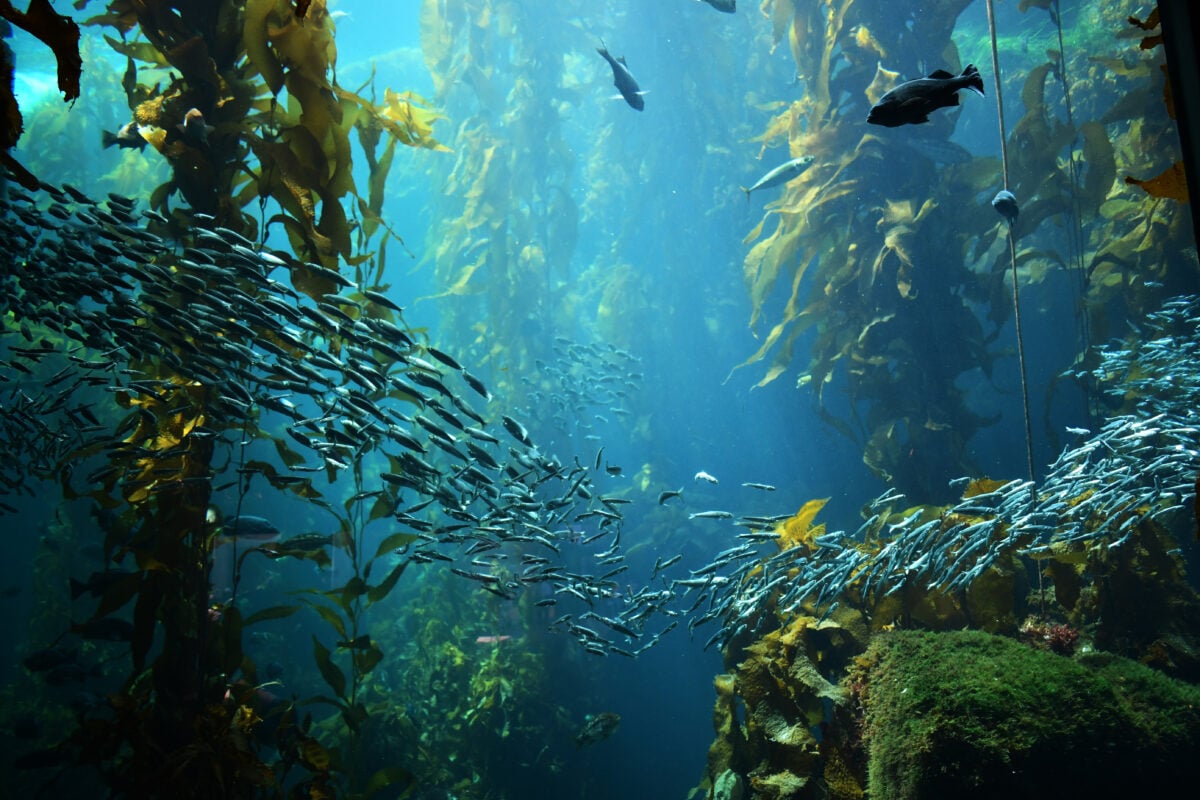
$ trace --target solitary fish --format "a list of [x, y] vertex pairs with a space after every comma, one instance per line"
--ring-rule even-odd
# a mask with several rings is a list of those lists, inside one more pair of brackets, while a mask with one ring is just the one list
[[736, 0], [700, 0], [706, 3], [718, 11], [726, 13], [736, 13]]
[[201, 111], [196, 108], [191, 108], [186, 112], [183, 122], [176, 126], [182, 137], [188, 143], [197, 147], [206, 147], [208, 143], [208, 136], [216, 129], [212, 126], [207, 124]]
[[137, 121], [131, 121], [114, 132], [102, 130], [102, 147], [106, 149], [113, 146], [117, 147], [143, 150], [148, 143], [140, 133]]
[[749, 187], [740, 187], [746, 194], [748, 200], [751, 193], [756, 190], [771, 188], [789, 182], [798, 176], [813, 163], [814, 157], [810, 155], [804, 155], [790, 160], [774, 168], [765, 174]]
[[225, 520], [222, 531], [222, 536], [231, 539], [235, 537], [260, 541], [270, 541], [278, 539], [281, 533], [270, 521], [260, 516], [246, 515], [237, 515]]
[[596, 51], [607, 60], [613, 71], [614, 84], [622, 96], [630, 106], [637, 110], [643, 110], [644, 104], [643, 93], [634, 77], [627, 66], [624, 57], [614, 59], [602, 41], [602, 46]]
[[937, 70], [927, 77], [905, 82], [889, 91], [871, 108], [867, 119], [867, 123], [891, 127], [907, 124], [918, 124], [927, 122], [929, 113], [940, 108], [959, 105], [958, 90], [966, 88], [984, 96], [984, 84], [975, 65], [968, 65], [960, 76], [955, 76], [944, 70]]
[[583, 726], [574, 738], [575, 745], [580, 748], [604, 740], [613, 734], [619, 726], [621, 719], [619, 715], [611, 712], [604, 712], [594, 715], [588, 715]]

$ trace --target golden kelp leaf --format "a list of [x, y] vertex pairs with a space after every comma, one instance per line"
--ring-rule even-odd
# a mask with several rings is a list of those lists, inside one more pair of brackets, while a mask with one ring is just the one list
[[748, 245], [755, 241], [761, 234], [766, 221], [769, 217], [771, 213], [767, 213], [760, 221], [742, 240], [742, 244]]
[[444, 291], [434, 295], [421, 297], [416, 302], [431, 299], [437, 299], [449, 296], [459, 296], [474, 293], [475, 290], [468, 290], [468, 284], [477, 270], [485, 265], [487, 258], [486, 252], [481, 252], [473, 264], [468, 265], [461, 270], [458, 277], [452, 285]]
[[342, 618], [335, 610], [314, 601], [306, 601], [315, 612], [325, 621], [331, 626], [341, 639], [348, 638], [347, 628]]
[[1012, 481], [1008, 480], [995, 480], [987, 478], [979, 478], [971, 481], [962, 495], [962, 499], [968, 499], [980, 495], [992, 493], [1007, 485]]
[[1044, 63], [1031, 70], [1022, 88], [1022, 100], [1026, 109], [1026, 117], [1040, 117], [1046, 114], [1044, 98], [1045, 78], [1054, 69], [1055, 65], [1050, 63]]
[[385, 92], [384, 118], [395, 125], [385, 125], [386, 129], [406, 145], [448, 152], [449, 148], [437, 142], [432, 135], [434, 122], [446, 118], [431, 109], [429, 101], [411, 91], [399, 93], [388, 89]]
[[273, 95], [278, 95], [284, 85], [284, 73], [283, 68], [269, 44], [268, 29], [268, 18], [277, 13], [283, 3], [279, 0], [247, 0], [244, 13], [243, 44], [249, 61], [264, 79]]
[[1114, 151], [1112, 143], [1104, 126], [1094, 121], [1087, 121], [1079, 128], [1083, 139], [1083, 154], [1087, 169], [1083, 189], [1083, 199], [1091, 205], [1083, 212], [1090, 217], [1106, 200], [1116, 175], [1116, 167]]
[[1182, 161], [1177, 161], [1161, 174], [1150, 179], [1140, 180], [1127, 175], [1124, 179], [1125, 183], [1139, 186], [1151, 196], [1170, 199], [1186, 204], [1189, 200], [1186, 178]]
[[[418, 19], [421, 46], [425, 65], [434, 82], [435, 89], [440, 96], [447, 78], [445, 71], [449, 65], [455, 34], [451, 25], [443, 13], [443, 0], [423, 0]], [[452, 8], [445, 8], [446, 13], [452, 12]]]
[[148, 42], [123, 42], [105, 34], [104, 39], [116, 52], [123, 54], [133, 59], [152, 64], [161, 68], [169, 67], [169, 63], [163, 54], [155, 46]]
[[331, 762], [330, 754], [319, 742], [311, 738], [303, 738], [298, 746], [299, 755], [303, 763], [312, 770], [319, 772], [328, 771]]
[[899, 83], [900, 73], [896, 71], [886, 70], [879, 64], [872, 82], [865, 88], [865, 94], [872, 105], [876, 104], [886, 92], [894, 88]]
[[808, 500], [794, 516], [785, 521], [776, 529], [781, 550], [800, 545], [810, 545], [813, 539], [823, 534], [825, 529], [824, 524], [813, 527], [812, 523], [816, 516], [824, 507], [830, 498]]
[[860, 24], [852, 28], [850, 32], [856, 45], [860, 48], [877, 54], [881, 58], [886, 58], [887, 54], [883, 47], [865, 25]]
[[770, 52], [773, 53], [786, 34], [794, 11], [792, 0], [774, 0], [771, 11], [772, 31], [772, 41]]

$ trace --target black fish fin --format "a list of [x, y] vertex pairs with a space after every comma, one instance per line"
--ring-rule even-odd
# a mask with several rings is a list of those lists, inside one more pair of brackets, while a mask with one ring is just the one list
[[928, 75], [929, 78], [943, 80], [955, 77], [953, 74], [943, 69], [938, 69]]
[[977, 68], [972, 64], [970, 64], [963, 70], [962, 77], [967, 79], [966, 89], [967, 88], [975, 92], [981, 96], [985, 96], [984, 91], [984, 84]]
[[627, 66], [626, 61], [624, 56], [621, 56], [616, 59], [618, 62], [625, 66]]

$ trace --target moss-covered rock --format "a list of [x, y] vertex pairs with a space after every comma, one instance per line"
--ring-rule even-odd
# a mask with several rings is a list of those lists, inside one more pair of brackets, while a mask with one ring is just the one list
[[1049, 798], [1062, 795], [1108, 798], [1167, 795], [1168, 789], [1200, 778], [1200, 761], [1192, 756], [1200, 742], [1200, 687], [1172, 679], [1126, 658], [1104, 655], [1070, 658], [1032, 649], [1013, 640], [976, 631], [941, 633], [902, 631], [878, 638], [869, 651], [862, 696], [865, 712], [864, 743], [869, 753], [869, 793], [872, 800], [936, 798]]
[[869, 796], [874, 800], [962, 797], [997, 798], [1169, 796], [1175, 786], [1195, 785], [1200, 776], [1200, 759], [1194, 758], [1200, 741], [1200, 687], [1175, 680], [1138, 663], [1106, 654], [1071, 658], [1035, 650], [1010, 639], [973, 631], [938, 633], [903, 631], [879, 637], [868, 651], [861, 696], [865, 709], [864, 743], [868, 751]]

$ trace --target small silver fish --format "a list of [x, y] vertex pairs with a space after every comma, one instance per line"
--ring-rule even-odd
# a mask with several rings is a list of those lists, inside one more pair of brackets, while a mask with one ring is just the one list
[[698, 518], [703, 519], [731, 519], [733, 516], [732, 512], [716, 510], [712, 510], [693, 513], [689, 515], [689, 520]]
[[788, 182], [799, 176], [803, 172], [814, 162], [814, 157], [810, 155], [803, 155], [792, 159], [774, 168], [765, 174], [749, 187], [740, 187], [746, 195], [748, 200], [751, 193], [757, 190], [771, 188]]

